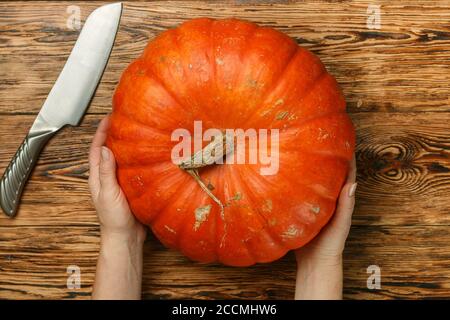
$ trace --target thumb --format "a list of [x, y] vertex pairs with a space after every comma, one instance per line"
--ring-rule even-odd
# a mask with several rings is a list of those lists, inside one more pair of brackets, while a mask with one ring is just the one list
[[99, 168], [99, 176], [100, 184], [102, 191], [106, 193], [115, 194], [119, 189], [116, 177], [116, 165], [113, 153], [106, 147], [103, 146], [101, 149], [101, 158]]

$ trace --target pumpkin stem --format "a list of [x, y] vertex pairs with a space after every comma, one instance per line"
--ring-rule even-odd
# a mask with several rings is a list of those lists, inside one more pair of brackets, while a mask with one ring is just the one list
[[233, 137], [222, 132], [221, 137], [213, 137], [212, 141], [201, 150], [197, 151], [188, 159], [182, 161], [179, 165], [180, 168], [190, 174], [208, 196], [220, 206], [222, 219], [224, 214], [224, 206], [220, 200], [215, 196], [201, 178], [197, 169], [212, 165], [216, 163], [233, 150], [234, 141]]

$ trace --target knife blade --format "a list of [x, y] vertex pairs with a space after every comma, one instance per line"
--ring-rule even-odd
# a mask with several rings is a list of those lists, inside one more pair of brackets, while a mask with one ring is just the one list
[[23, 189], [43, 147], [56, 132], [66, 125], [77, 126], [86, 110], [101, 78], [111, 52], [119, 25], [122, 9], [122, 3], [112, 3], [97, 8], [89, 15], [71, 52], [63, 68], [35, 120], [29, 132], [6, 169], [0, 181], [0, 206], [7, 216], [12, 217], [16, 215]]

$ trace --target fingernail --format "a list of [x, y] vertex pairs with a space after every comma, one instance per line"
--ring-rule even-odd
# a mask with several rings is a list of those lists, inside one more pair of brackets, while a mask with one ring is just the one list
[[110, 155], [109, 152], [108, 148], [104, 147], [102, 147], [101, 154], [102, 160], [105, 161], [109, 160]]
[[350, 197], [354, 197], [355, 195], [357, 184], [358, 183], [354, 183], [354, 185], [353, 183], [349, 190], [348, 196]]

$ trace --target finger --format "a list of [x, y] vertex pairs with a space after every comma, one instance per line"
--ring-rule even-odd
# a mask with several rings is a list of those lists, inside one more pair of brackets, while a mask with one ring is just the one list
[[347, 225], [351, 223], [351, 218], [354, 206], [355, 200], [354, 194], [356, 190], [356, 161], [354, 154], [350, 162], [349, 169], [345, 185], [343, 187], [341, 190], [336, 209], [335, 214], [331, 223], [341, 226]]
[[[90, 153], [94, 156], [91, 160], [93, 165], [98, 165], [100, 162], [100, 149], [104, 144], [106, 140], [107, 136], [107, 131], [109, 127], [110, 123], [110, 116], [108, 115], [100, 122], [92, 141], [91, 146]], [[93, 153], [91, 152], [94, 151]]]
[[338, 230], [349, 230], [351, 224], [351, 220], [355, 203], [355, 193], [357, 184], [353, 182], [350, 182], [345, 184], [341, 191], [338, 202], [335, 214], [331, 222], [332, 226]]
[[99, 175], [99, 168], [101, 157], [101, 148], [104, 144], [106, 140], [107, 134], [107, 130], [109, 126], [109, 115], [100, 122], [91, 144], [89, 155], [89, 163], [90, 167], [89, 180], [89, 185], [92, 193], [95, 198], [99, 191], [100, 186]]
[[113, 154], [107, 147], [103, 146], [101, 149], [101, 159], [99, 169], [99, 176], [100, 186], [103, 194], [111, 201], [116, 200], [116, 198], [120, 193], [120, 188], [117, 181], [116, 176], [116, 166], [115, 159]]

